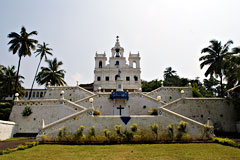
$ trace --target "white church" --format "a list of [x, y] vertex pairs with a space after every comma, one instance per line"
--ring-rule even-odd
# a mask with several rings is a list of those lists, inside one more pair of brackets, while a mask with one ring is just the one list
[[[192, 97], [192, 85], [180, 87], [168, 87], [162, 86], [150, 92], [142, 92], [141, 87], [141, 73], [140, 60], [141, 58], [139, 53], [129, 53], [128, 63], [125, 56], [124, 49], [120, 44], [119, 37], [117, 37], [114, 47], [111, 50], [111, 57], [108, 58], [105, 52], [101, 54], [96, 53], [95, 58], [94, 81], [92, 91], [86, 89], [78, 85], [74, 86], [47, 86], [47, 90], [35, 90], [34, 96], [31, 100], [15, 98], [14, 105], [10, 116], [10, 120], [16, 123], [14, 133], [21, 135], [28, 134], [52, 136], [56, 136], [61, 128], [65, 126], [68, 131], [74, 133], [80, 125], [84, 125], [86, 133], [90, 127], [96, 126], [96, 134], [103, 135], [103, 130], [107, 129], [114, 132], [114, 126], [119, 124], [128, 129], [133, 123], [137, 124], [142, 133], [151, 133], [150, 125], [155, 123], [159, 124], [160, 130], [165, 131], [167, 125], [174, 123], [175, 128], [181, 120], [187, 122], [187, 132], [193, 137], [199, 137], [203, 131], [203, 125], [210, 119], [211, 125], [214, 126], [215, 131], [232, 132], [236, 132], [235, 118], [233, 106], [228, 104], [226, 100], [222, 98], [196, 98]], [[25, 107], [30, 107], [33, 113], [28, 116], [23, 116], [22, 113]], [[156, 109], [159, 115], [150, 115], [149, 110]], [[99, 110], [102, 114], [94, 117], [93, 110]]]

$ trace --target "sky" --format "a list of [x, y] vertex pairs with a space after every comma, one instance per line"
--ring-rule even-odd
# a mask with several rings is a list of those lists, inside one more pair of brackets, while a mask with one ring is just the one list
[[[18, 56], [8, 51], [9, 45], [7, 45], [10, 40], [7, 35], [12, 32], [20, 32], [22, 26], [26, 26], [27, 32], [37, 31], [39, 35], [31, 37], [42, 43], [46, 41], [53, 50], [54, 55], [48, 59], [56, 58], [65, 64], [61, 67], [66, 71], [65, 80], [69, 85], [76, 85], [76, 80], [80, 83], [93, 83], [95, 62], [94, 58], [96, 51], [101, 54], [105, 51], [108, 57], [112, 56], [110, 50], [114, 45], [116, 40], [116, 36], [119, 36], [120, 43], [125, 51], [124, 55], [128, 57], [129, 52], [135, 53], [139, 52], [141, 57], [141, 79], [149, 81], [155, 79], [163, 79], [163, 71], [168, 67], [172, 67], [180, 77], [184, 77], [194, 79], [198, 77], [203, 80], [206, 68], [200, 69], [200, 63], [198, 59], [201, 55], [201, 49], [208, 46], [210, 40], [215, 39], [226, 43], [229, 39], [234, 41], [233, 47], [240, 46], [240, 29], [239, 12], [240, 0], [120, 0], [43, 0], [39, 1], [33, 0], [0, 0], [0, 64], [7, 66], [13, 65], [17, 66], [18, 60]], [[30, 57], [26, 57], [22, 58], [20, 72], [25, 78], [23, 86], [30, 89], [39, 60], [34, 54]], [[36, 84], [34, 88], [44, 88]], [[46, 62], [43, 62], [41, 66], [46, 66]]]

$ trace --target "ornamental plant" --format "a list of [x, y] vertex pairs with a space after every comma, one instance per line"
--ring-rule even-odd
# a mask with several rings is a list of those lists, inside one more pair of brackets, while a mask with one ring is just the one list
[[210, 137], [210, 131], [212, 127], [207, 124], [204, 124], [203, 137], [204, 138], [205, 138], [209, 139]]
[[158, 115], [158, 113], [157, 109], [153, 108], [149, 108], [148, 113], [150, 113], [150, 115]]
[[172, 123], [167, 126], [168, 134], [168, 136], [172, 141], [174, 137], [174, 127], [173, 129], [174, 124]]
[[102, 115], [100, 114], [102, 113], [98, 110], [94, 110], [93, 113], [94, 116]]
[[109, 129], [104, 129], [104, 136], [109, 140], [111, 135], [111, 131], [107, 130]]
[[76, 139], [77, 138], [80, 138], [84, 136], [83, 133], [83, 129], [84, 131], [85, 126], [81, 125], [80, 128], [77, 129], [74, 135]]
[[88, 134], [88, 136], [89, 138], [94, 137], [96, 137], [95, 130], [95, 126], [93, 126], [89, 129]]
[[176, 140], [181, 140], [182, 138], [187, 132], [186, 133], [187, 122], [181, 121], [180, 121], [178, 126], [177, 129], [178, 132], [176, 138], [178, 139]]
[[32, 113], [32, 111], [30, 107], [26, 106], [23, 111], [22, 114], [22, 116], [26, 117], [27, 116], [31, 115]]
[[158, 138], [158, 131], [159, 127], [157, 123], [153, 123], [155, 124], [151, 124], [150, 126], [153, 133], [154, 134], [156, 135], [156, 141]]

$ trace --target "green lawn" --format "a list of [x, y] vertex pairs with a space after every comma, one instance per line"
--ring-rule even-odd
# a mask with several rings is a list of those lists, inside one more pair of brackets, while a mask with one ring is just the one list
[[65, 160], [90, 159], [96, 159], [94, 160], [103, 159], [127, 159], [131, 160], [146, 159], [161, 159], [168, 160], [180, 159], [184, 160], [193, 159], [210, 159], [212, 160], [217, 159], [221, 160], [234, 159], [240, 159], [240, 149], [235, 148], [218, 144], [146, 144], [138, 145], [135, 144], [131, 145], [40, 145], [27, 150], [12, 152], [12, 153], [0, 156], [0, 160], [24, 160], [44, 160], [42, 159], [52, 160], [67, 159]]

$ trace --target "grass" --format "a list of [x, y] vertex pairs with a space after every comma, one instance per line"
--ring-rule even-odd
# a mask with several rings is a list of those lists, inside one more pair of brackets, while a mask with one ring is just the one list
[[218, 159], [222, 159], [226, 160], [231, 159], [240, 159], [240, 149], [235, 148], [218, 144], [208, 143], [198, 144], [149, 144], [127, 145], [40, 145], [36, 147], [29, 149], [21, 151], [17, 151], [12, 153], [0, 156], [0, 160], [33, 160], [42, 160], [46, 159], [50, 160], [71, 159], [71, 160], [84, 159], [105, 159], [109, 160], [114, 159], [124, 159], [128, 160], [147, 159], [156, 159], [173, 160], [178, 159], [182, 160], [195, 159], [212, 159], [210, 160]]
[[19, 140], [28, 139], [28, 137], [13, 137], [15, 138], [10, 138], [2, 141], [12, 141]]

